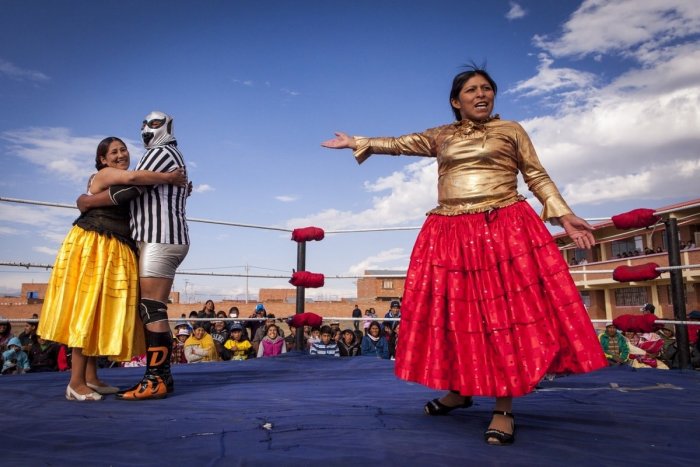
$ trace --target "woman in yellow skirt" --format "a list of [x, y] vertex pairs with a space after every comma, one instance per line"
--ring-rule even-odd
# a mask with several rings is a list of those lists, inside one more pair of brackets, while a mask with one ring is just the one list
[[137, 305], [139, 300], [138, 279], [138, 268], [135, 245], [130, 235], [128, 201], [141, 193], [140, 185], [171, 184], [183, 186], [187, 184], [186, 176], [182, 170], [166, 173], [143, 171], [129, 171], [130, 157], [124, 142], [117, 137], [108, 137], [101, 141], [97, 148], [95, 161], [98, 172], [91, 177], [88, 183], [88, 194], [96, 194], [116, 185], [126, 185], [120, 190], [113, 190], [115, 206], [93, 209], [82, 214], [74, 223], [58, 252], [43, 305], [38, 334], [45, 339], [65, 344], [72, 348], [72, 367], [70, 381], [66, 389], [66, 399], [84, 401], [102, 399], [102, 395], [116, 392], [117, 388], [103, 383], [97, 376], [97, 356], [105, 356], [118, 361], [128, 360], [134, 355], [142, 352], [143, 336], [138, 336], [142, 327], [138, 321]]

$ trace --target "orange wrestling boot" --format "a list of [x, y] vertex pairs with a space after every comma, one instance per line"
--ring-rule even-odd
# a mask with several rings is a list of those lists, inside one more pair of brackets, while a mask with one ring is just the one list
[[146, 329], [147, 351], [147, 367], [146, 372], [141, 381], [134, 386], [126, 390], [117, 392], [116, 397], [117, 399], [134, 401], [156, 399], [162, 399], [174, 391], [174, 384], [170, 369], [170, 360], [172, 349], [172, 338], [169, 332], [154, 332]]

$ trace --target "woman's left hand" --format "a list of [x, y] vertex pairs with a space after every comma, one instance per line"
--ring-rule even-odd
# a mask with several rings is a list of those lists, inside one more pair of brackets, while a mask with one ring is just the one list
[[578, 248], [585, 249], [589, 249], [595, 245], [595, 239], [592, 233], [593, 227], [584, 220], [573, 214], [567, 214], [559, 218], [559, 222], [565, 230], [567, 234]]

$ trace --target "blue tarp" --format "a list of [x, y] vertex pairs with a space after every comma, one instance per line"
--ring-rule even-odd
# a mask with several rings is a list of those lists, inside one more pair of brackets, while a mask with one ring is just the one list
[[[393, 362], [369, 357], [327, 358], [292, 353], [278, 357], [252, 360], [180, 365], [173, 367], [177, 391], [164, 400], [137, 402], [117, 401], [112, 395], [99, 402], [84, 403], [67, 401], [64, 396], [68, 375], [60, 372], [0, 377], [0, 391], [4, 407], [0, 432], [0, 464], [5, 465], [84, 465], [99, 466], [168, 465], [172, 466], [231, 465], [322, 466], [336, 465], [429, 466], [499, 465], [508, 466], [533, 465], [697, 465], [700, 454], [697, 431], [700, 420], [700, 371], [635, 370], [627, 367], [608, 368], [597, 372], [544, 381], [536, 392], [515, 401], [516, 441], [512, 447], [486, 446], [482, 434], [490, 420], [493, 400], [476, 397], [474, 406], [441, 418], [424, 415], [423, 404], [441, 393], [394, 378]], [[101, 370], [102, 380], [123, 387], [131, 386], [142, 376], [143, 368], [116, 368]]]

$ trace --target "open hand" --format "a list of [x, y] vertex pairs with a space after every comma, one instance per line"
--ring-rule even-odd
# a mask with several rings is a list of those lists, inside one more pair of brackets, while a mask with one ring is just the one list
[[356, 144], [354, 138], [342, 132], [335, 132], [336, 137], [332, 139], [322, 142], [321, 145], [323, 147], [335, 149], [343, 149], [347, 148], [356, 149]]

